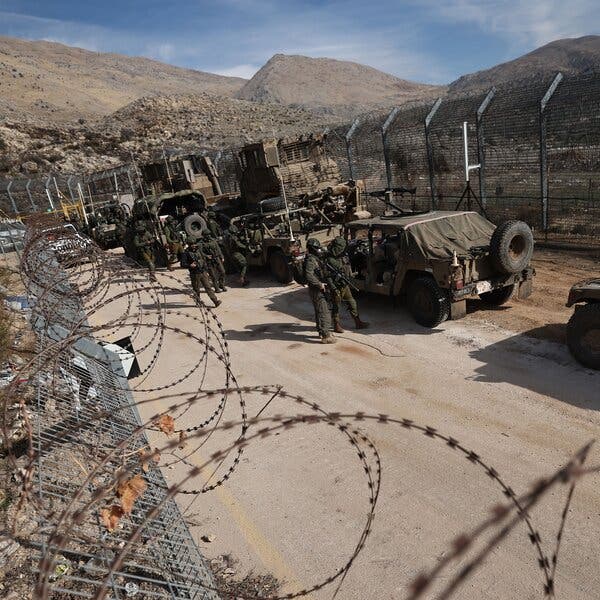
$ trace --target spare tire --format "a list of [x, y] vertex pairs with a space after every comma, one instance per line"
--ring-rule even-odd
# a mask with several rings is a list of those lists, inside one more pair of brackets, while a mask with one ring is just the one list
[[205, 219], [199, 215], [193, 214], [186, 217], [183, 223], [186, 233], [190, 236], [196, 239], [200, 238], [203, 232], [203, 231], [207, 229], [207, 225]]
[[490, 255], [493, 265], [501, 272], [507, 274], [516, 274], [528, 267], [533, 253], [534, 241], [532, 232], [530, 228], [525, 222], [519, 221], [507, 221], [496, 228], [492, 235], [490, 243]]
[[285, 201], [283, 197], [275, 197], [262, 200], [260, 203], [260, 208], [262, 213], [279, 211], [285, 209], [286, 205]]

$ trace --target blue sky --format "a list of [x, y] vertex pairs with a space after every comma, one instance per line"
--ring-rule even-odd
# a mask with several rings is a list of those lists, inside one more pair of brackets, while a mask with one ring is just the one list
[[0, 0], [0, 34], [29, 39], [46, 39], [102, 52], [115, 52], [149, 57], [173, 64], [222, 74], [249, 77], [275, 53], [321, 56], [357, 61], [404, 78], [433, 83], [446, 83], [465, 73], [479, 70], [516, 57], [554, 39], [600, 33], [600, 0], [358, 0], [336, 1], [300, 0], [117, 0]]

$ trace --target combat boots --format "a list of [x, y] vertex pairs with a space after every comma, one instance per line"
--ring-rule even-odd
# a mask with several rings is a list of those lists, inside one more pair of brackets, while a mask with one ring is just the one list
[[369, 323], [367, 322], [363, 322], [358, 315], [353, 317], [354, 318], [355, 326], [356, 329], [364, 329], [369, 327]]
[[327, 336], [321, 337], [321, 340], [320, 340], [322, 344], [332, 344], [336, 343], [336, 341], [334, 337], [332, 335], [328, 334]]
[[345, 331], [341, 326], [339, 319], [340, 318], [336, 318], [334, 322], [334, 326], [333, 331], [336, 333], [341, 334], [339, 333], [344, 333]]

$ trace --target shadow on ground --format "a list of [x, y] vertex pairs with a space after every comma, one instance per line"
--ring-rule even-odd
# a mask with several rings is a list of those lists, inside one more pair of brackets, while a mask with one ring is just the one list
[[596, 410], [600, 410], [600, 372], [587, 369], [577, 363], [563, 342], [565, 329], [564, 324], [550, 324], [532, 329], [470, 352], [470, 357], [483, 364], [475, 369], [475, 380], [490, 383], [509, 383], [581, 408]]

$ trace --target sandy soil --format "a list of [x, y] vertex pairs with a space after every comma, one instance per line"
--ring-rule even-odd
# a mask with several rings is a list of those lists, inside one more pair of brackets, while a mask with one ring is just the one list
[[509, 330], [521, 333], [530, 337], [564, 343], [565, 339], [565, 326], [574, 310], [565, 306], [571, 286], [578, 281], [600, 274], [600, 251], [569, 252], [537, 248], [535, 252], [533, 262], [536, 272], [533, 295], [525, 301], [512, 300], [508, 305], [492, 310], [488, 307], [482, 307], [480, 302], [474, 301], [469, 304], [470, 313], [467, 317], [467, 323], [476, 320], [494, 324]]
[[[334, 346], [318, 345], [307, 291], [295, 284], [284, 288], [256, 275], [250, 288], [231, 287], [217, 311], [231, 349], [233, 372], [241, 385], [279, 385], [332, 411], [408, 418], [459, 440], [500, 473], [507, 485], [520, 495], [539, 477], [550, 474], [597, 434], [600, 423], [600, 375], [577, 365], [547, 326], [564, 324], [569, 312], [563, 305], [569, 285], [594, 266], [587, 257], [564, 257], [544, 250], [537, 255], [538, 289], [531, 300], [494, 311], [475, 309], [466, 318], [429, 331], [416, 325], [404, 309], [382, 298], [361, 298], [361, 313], [372, 325], [364, 332], [347, 331]], [[199, 496], [190, 509], [188, 496], [181, 506], [198, 514], [193, 533], [209, 559], [230, 552], [238, 561], [238, 572], [268, 572], [285, 581], [285, 592], [307, 588], [335, 573], [349, 557], [363, 527], [369, 507], [368, 488], [356, 452], [333, 427], [320, 425], [291, 428], [249, 446], [231, 480], [213, 492]], [[381, 457], [382, 487], [372, 531], [362, 551], [336, 597], [351, 600], [404, 598], [412, 578], [448, 554], [451, 541], [486, 517], [492, 506], [505, 499], [500, 488], [487, 474], [441, 441], [396, 425], [351, 418], [352, 424], [371, 438]], [[556, 586], [561, 598], [588, 600], [600, 595], [600, 477], [592, 474], [580, 483], [569, 511], [557, 569]], [[517, 600], [543, 598], [541, 571], [526, 529], [521, 526], [501, 544], [494, 544], [491, 556], [460, 589], [455, 597], [468, 600]], [[185, 372], [194, 361], [184, 334], [168, 335], [156, 367], [144, 385], [159, 384]], [[530, 513], [548, 556], [552, 555], [567, 489], [560, 486]], [[290, 399], [278, 398], [263, 411], [261, 416], [296, 415], [301, 408]], [[166, 308], [195, 311], [188, 297], [170, 292]], [[169, 314], [170, 325], [195, 332], [201, 326], [182, 314]], [[187, 426], [202, 420], [208, 408], [194, 405], [184, 418]], [[200, 451], [206, 457], [226, 443], [225, 437], [213, 436]], [[264, 409], [265, 397], [248, 399], [247, 411], [251, 417]], [[165, 471], [168, 481], [179, 481], [189, 465]], [[456, 568], [436, 580], [431, 595], [449, 581]], [[223, 420], [239, 419], [239, 407], [228, 405]], [[336, 584], [309, 597], [332, 599]], [[600, 464], [600, 451], [592, 450], [591, 463]], [[147, 405], [141, 409], [150, 416], [158, 407]], [[202, 535], [216, 536], [210, 544], [201, 542]], [[200, 488], [207, 475], [189, 484]], [[186, 383], [171, 391], [183, 394]], [[186, 272], [175, 272], [185, 282]]]

